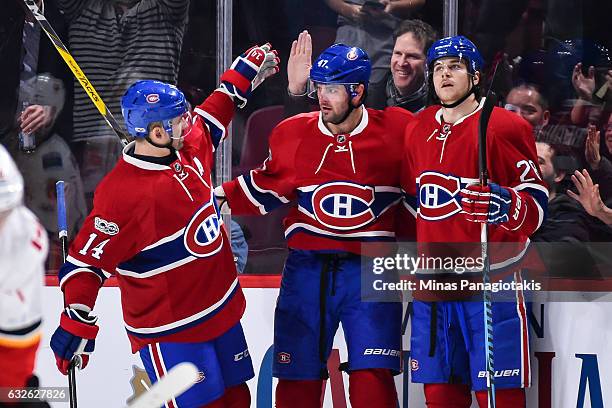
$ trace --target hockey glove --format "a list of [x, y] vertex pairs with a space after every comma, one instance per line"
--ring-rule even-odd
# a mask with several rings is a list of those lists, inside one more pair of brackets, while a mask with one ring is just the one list
[[270, 44], [267, 43], [261, 46], [253, 46], [235, 59], [229, 69], [223, 73], [220, 79], [221, 83], [218, 89], [233, 98], [237, 105], [241, 108], [245, 106], [249, 97], [251, 92], [267, 78], [279, 71], [279, 59], [277, 51], [272, 49]]
[[519, 194], [511, 188], [502, 187], [494, 183], [490, 183], [484, 187], [477, 185], [470, 185], [460, 191], [462, 210], [467, 220], [473, 222], [493, 224], [500, 224], [505, 228], [511, 230], [516, 230], [522, 225], [525, 219], [527, 211], [526, 203], [521, 198]]
[[71, 307], [67, 307], [60, 317], [60, 325], [56, 330], [52, 336], [50, 344], [56, 358], [56, 363], [60, 372], [67, 375], [71, 360], [75, 355], [80, 359], [79, 369], [83, 369], [88, 364], [89, 356], [93, 351], [95, 346], [95, 338], [98, 332], [99, 328], [96, 324], [98, 318], [83, 311], [75, 309]]

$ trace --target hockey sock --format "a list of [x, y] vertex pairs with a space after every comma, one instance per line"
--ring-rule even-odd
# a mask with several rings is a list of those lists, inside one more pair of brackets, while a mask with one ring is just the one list
[[468, 385], [462, 384], [424, 384], [424, 390], [426, 402], [426, 406], [429, 408], [469, 408], [472, 402], [471, 391]]
[[372, 407], [387, 408], [395, 408], [397, 405], [397, 395], [391, 371], [387, 369], [366, 369], [362, 370], [357, 370], [349, 372], [349, 397], [352, 408], [368, 408]]
[[246, 383], [243, 383], [226, 389], [225, 393], [222, 399], [224, 402], [224, 408], [249, 408], [251, 404], [251, 400], [250, 391]]
[[202, 406], [199, 408], [249, 408], [251, 402], [249, 389], [246, 383], [240, 384], [226, 389], [223, 395], [219, 398], [208, 404]]
[[279, 379], [276, 389], [276, 408], [320, 408], [323, 388], [323, 380], [293, 380]]
[[[496, 408], [526, 408], [526, 401], [525, 390], [522, 388], [513, 388], [511, 389], [497, 389], [495, 393]], [[482, 391], [476, 391], [476, 398], [480, 408], [488, 408], [487, 390]]]

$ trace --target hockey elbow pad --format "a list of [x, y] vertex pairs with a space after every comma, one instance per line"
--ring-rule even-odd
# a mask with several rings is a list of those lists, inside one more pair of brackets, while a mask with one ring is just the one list
[[85, 311], [75, 309], [71, 307], [67, 307], [62, 314], [60, 320], [60, 325], [53, 334], [51, 340], [50, 345], [55, 355], [57, 367], [62, 374], [67, 375], [70, 364], [73, 358], [77, 357], [77, 365], [81, 370], [88, 364], [89, 356], [94, 350], [95, 346], [95, 338], [98, 332], [99, 328], [96, 324], [98, 318]]
[[253, 46], [235, 59], [229, 69], [224, 72], [220, 79], [221, 83], [218, 90], [225, 93], [234, 99], [237, 105], [241, 108], [245, 106], [252, 91], [264, 81], [268, 77], [280, 71], [278, 65], [280, 61], [277, 51], [272, 49], [270, 44], [268, 43], [262, 46]]

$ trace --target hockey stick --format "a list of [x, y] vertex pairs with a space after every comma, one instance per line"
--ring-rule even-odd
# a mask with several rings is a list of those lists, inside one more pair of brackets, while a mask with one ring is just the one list
[[197, 368], [194, 364], [187, 362], [183, 362], [172, 368], [167, 374], [162, 377], [147, 391], [129, 404], [127, 408], [153, 408], [161, 406], [168, 401], [183, 393], [197, 382], [199, 376]]
[[[481, 247], [483, 262], [483, 301], [484, 311], [486, 368], [488, 407], [495, 408], [494, 360], [493, 337], [492, 296], [491, 291], [487, 289], [490, 285], [490, 263], [488, 251], [488, 236], [487, 223], [481, 223]], [[486, 186], [488, 182], [487, 155], [487, 128], [490, 117], [496, 102], [496, 94], [492, 91], [498, 64], [496, 64], [493, 70], [491, 81], [481, 113], [479, 120], [478, 132], [479, 154], [479, 176], [481, 186]]]
[[[57, 211], [58, 221], [58, 235], [61, 246], [63, 263], [66, 263], [67, 253], [67, 222], [65, 202], [64, 181], [61, 180], [56, 182]], [[77, 408], [76, 379], [76, 368], [79, 364], [80, 357], [74, 357], [71, 361], [68, 371], [69, 392], [70, 408]]]
[[48, 37], [88, 95], [106, 122], [113, 130], [125, 146], [130, 141], [128, 137], [124, 132], [91, 83], [81, 69], [44, 15], [40, 11], [34, 0], [23, 0], [27, 7], [33, 14], [42, 29]]

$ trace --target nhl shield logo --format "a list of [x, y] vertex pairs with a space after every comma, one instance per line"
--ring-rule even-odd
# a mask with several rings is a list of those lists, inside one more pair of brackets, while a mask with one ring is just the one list
[[174, 167], [175, 172], [180, 173], [182, 170], [182, 165], [179, 163], [177, 162], [173, 164], [173, 169]]
[[337, 142], [340, 143], [345, 143], [346, 141], [346, 135], [337, 135]]

